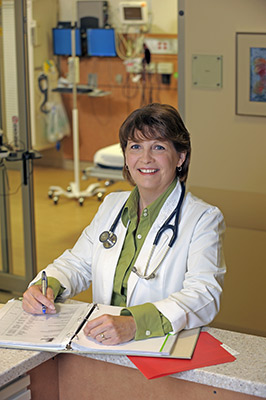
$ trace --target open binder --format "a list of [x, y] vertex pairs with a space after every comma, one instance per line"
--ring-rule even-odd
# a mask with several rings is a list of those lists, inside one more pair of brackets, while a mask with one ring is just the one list
[[86, 322], [99, 316], [105, 314], [120, 315], [121, 307], [83, 303], [56, 303], [57, 313], [52, 315], [34, 315], [26, 313], [22, 308], [22, 303], [18, 300], [13, 300], [5, 305], [0, 311], [0, 347], [34, 350], [61, 352], [73, 352], [107, 354], [116, 354], [150, 356], [159, 357], [191, 358], [199, 335], [199, 329], [184, 331], [176, 335], [169, 334], [163, 337], [158, 337], [137, 341], [133, 340], [129, 342], [117, 345], [105, 345], [87, 336], [82, 332]]

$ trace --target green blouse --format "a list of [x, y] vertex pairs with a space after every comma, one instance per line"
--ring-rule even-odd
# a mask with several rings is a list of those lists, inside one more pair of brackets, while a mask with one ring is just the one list
[[[127, 284], [129, 276], [140, 251], [147, 235], [151, 227], [158, 215], [165, 201], [176, 185], [176, 178], [165, 192], [152, 203], [142, 211], [139, 221], [138, 220], [138, 212], [139, 194], [137, 186], [133, 189], [125, 205], [122, 215], [122, 221], [125, 227], [129, 223], [128, 229], [122, 250], [118, 262], [114, 279], [113, 292], [111, 304], [122, 307], [126, 306], [127, 292]], [[152, 303], [146, 303], [141, 305], [128, 307], [122, 310], [122, 315], [132, 315], [135, 320], [137, 328], [135, 339], [137, 340], [155, 336], [162, 336], [172, 330], [171, 324], [167, 318], [162, 315]]]

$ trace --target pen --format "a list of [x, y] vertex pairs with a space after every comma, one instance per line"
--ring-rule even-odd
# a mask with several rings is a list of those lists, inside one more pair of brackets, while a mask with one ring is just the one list
[[[45, 297], [47, 293], [47, 278], [45, 270], [44, 272], [43, 270], [42, 275], [41, 281], [42, 293]], [[44, 305], [42, 305], [42, 311], [44, 315], [46, 312], [46, 306]]]

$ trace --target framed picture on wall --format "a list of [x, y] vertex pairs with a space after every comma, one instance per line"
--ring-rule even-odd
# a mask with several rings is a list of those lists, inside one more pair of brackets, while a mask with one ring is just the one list
[[240, 115], [261, 116], [266, 117], [266, 33], [236, 33], [236, 114]]

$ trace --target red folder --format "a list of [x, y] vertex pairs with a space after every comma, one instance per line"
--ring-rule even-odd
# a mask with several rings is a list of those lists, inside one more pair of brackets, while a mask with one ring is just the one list
[[194, 352], [192, 359], [156, 358], [158, 357], [127, 356], [133, 363], [143, 374], [147, 379], [152, 379], [180, 372], [208, 366], [220, 364], [229, 362], [233, 362], [236, 358], [223, 348], [221, 342], [206, 332], [201, 332], [197, 343]]

